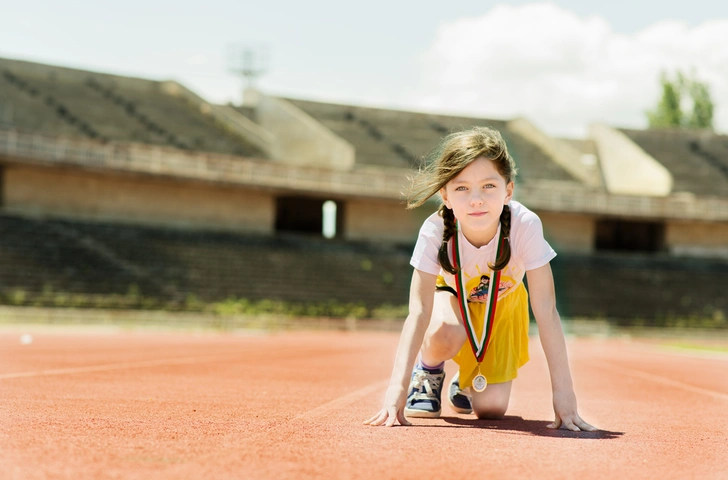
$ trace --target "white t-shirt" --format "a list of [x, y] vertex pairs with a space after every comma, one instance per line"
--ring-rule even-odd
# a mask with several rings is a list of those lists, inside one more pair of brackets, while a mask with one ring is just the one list
[[[509, 237], [511, 249], [511, 258], [507, 266], [502, 270], [499, 291], [499, 297], [505, 296], [521, 284], [526, 271], [538, 268], [546, 264], [556, 256], [555, 252], [544, 238], [542, 224], [538, 216], [520, 203], [512, 200], [509, 204], [511, 211], [511, 229]], [[488, 265], [495, 263], [496, 250], [500, 231], [500, 224], [495, 236], [487, 245], [477, 248], [470, 243], [461, 232], [458, 232], [463, 260], [464, 283], [477, 286], [469, 289], [469, 301], [485, 301], [485, 294], [491, 271]], [[438, 252], [443, 240], [444, 220], [435, 212], [425, 220], [420, 230], [410, 263], [414, 268], [427, 273], [442, 276], [447, 284], [456, 289], [455, 276], [441, 269], [438, 259]], [[484, 285], [472, 281], [477, 276]]]

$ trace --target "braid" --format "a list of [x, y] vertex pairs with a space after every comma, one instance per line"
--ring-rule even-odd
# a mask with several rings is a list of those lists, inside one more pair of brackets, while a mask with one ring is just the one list
[[448, 242], [457, 232], [456, 227], [455, 218], [452, 210], [443, 205], [440, 208], [439, 212], [444, 221], [444, 225], [443, 240], [438, 253], [438, 260], [442, 268], [446, 271], [452, 274], [456, 274], [457, 270], [453, 266], [448, 254]]
[[511, 214], [509, 205], [504, 205], [500, 218], [502, 235], [504, 240], [499, 256], [496, 260], [495, 265], [489, 265], [494, 271], [503, 270], [511, 259], [510, 237], [511, 223]]

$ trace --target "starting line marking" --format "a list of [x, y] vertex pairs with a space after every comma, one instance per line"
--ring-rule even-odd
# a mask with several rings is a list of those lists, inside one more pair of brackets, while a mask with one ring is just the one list
[[93, 372], [99, 372], [137, 368], [171, 365], [179, 365], [201, 363], [227, 359], [231, 359], [230, 355], [223, 356], [188, 357], [165, 359], [133, 362], [129, 362], [101, 365], [34, 371], [3, 374], [0, 374], [0, 380], [19, 378], [59, 375]]
[[728, 394], [700, 387], [695, 386], [668, 378], [658, 375], [652, 374], [631, 368], [619, 367], [613, 365], [601, 363], [598, 367], [620, 374], [624, 374], [661, 384], [682, 389], [687, 391], [721, 399], [728, 400]]

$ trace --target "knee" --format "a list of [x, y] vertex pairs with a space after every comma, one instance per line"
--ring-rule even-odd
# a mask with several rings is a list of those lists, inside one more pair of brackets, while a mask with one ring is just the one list
[[507, 406], [505, 407], [495, 406], [484, 409], [475, 409], [474, 412], [478, 419], [500, 419], [504, 417], [507, 410]]
[[425, 341], [427, 348], [434, 348], [446, 352], [451, 356], [457, 353], [466, 339], [465, 333], [463, 327], [460, 325], [452, 325], [443, 323], [436, 329], [430, 332], [431, 333]]
[[508, 407], [508, 401], [504, 402], [506, 403], [500, 402], [494, 404], [486, 405], [474, 405], [474, 412], [478, 419], [500, 419], [504, 417]]

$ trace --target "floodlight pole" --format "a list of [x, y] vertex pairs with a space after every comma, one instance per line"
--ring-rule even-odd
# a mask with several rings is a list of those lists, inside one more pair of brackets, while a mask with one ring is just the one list
[[228, 63], [229, 71], [242, 78], [243, 90], [243, 105], [250, 106], [257, 104], [258, 93], [255, 88], [256, 80], [268, 71], [268, 49], [264, 46], [260, 46], [254, 47], [242, 45], [234, 45], [229, 48]]

